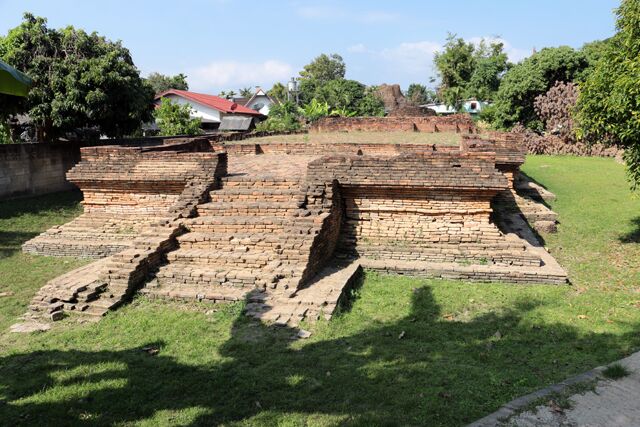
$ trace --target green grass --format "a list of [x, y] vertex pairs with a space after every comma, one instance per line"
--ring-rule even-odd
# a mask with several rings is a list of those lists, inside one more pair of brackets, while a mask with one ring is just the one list
[[[71, 317], [55, 324], [50, 332], [15, 336], [4, 331], [47, 278], [73, 267], [58, 260], [20, 255], [17, 249], [22, 237], [6, 235], [19, 232], [29, 236], [78, 212], [73, 197], [63, 204], [60, 197], [22, 201], [8, 213], [4, 203], [0, 215], [1, 243], [11, 254], [0, 262], [1, 283], [20, 293], [0, 300], [3, 331], [0, 337], [0, 425], [82, 424], [93, 425], [311, 425], [408, 425], [461, 426], [489, 413], [511, 399], [624, 356], [640, 348], [639, 226], [640, 202], [629, 193], [622, 166], [609, 159], [536, 156], [528, 159], [524, 171], [559, 196], [553, 207], [562, 219], [559, 234], [544, 236], [551, 251], [569, 271], [574, 286], [482, 284], [394, 277], [367, 274], [350, 308], [332, 320], [308, 328], [314, 332], [309, 340], [291, 341], [294, 331], [264, 327], [241, 316], [242, 304], [229, 305], [207, 314], [211, 306], [154, 302], [141, 297], [95, 324], [78, 325]], [[41, 202], [43, 219], [30, 218], [39, 210], [26, 208]], [[41, 273], [31, 273], [39, 264]]]
[[80, 213], [81, 209], [78, 203], [81, 198], [80, 192], [63, 192], [35, 198], [28, 198], [0, 202], [0, 292], [9, 293], [8, 296], [0, 297], [0, 331], [6, 330], [10, 324], [14, 323], [17, 316], [24, 313], [27, 305], [37, 289], [47, 281], [88, 261], [71, 258], [53, 258], [28, 255], [21, 252], [21, 244], [54, 225], [65, 223]]
[[602, 373], [604, 377], [611, 379], [619, 379], [627, 376], [631, 373], [627, 368], [622, 365], [618, 363], [614, 363], [604, 369]]

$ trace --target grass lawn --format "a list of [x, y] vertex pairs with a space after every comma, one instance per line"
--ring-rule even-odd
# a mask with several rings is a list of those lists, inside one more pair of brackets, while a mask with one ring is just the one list
[[291, 341], [292, 330], [264, 327], [241, 316], [241, 303], [211, 310], [211, 305], [161, 303], [139, 298], [96, 324], [79, 325], [68, 319], [56, 324], [50, 332], [27, 335], [8, 334], [6, 328], [46, 279], [75, 266], [77, 262], [26, 256], [17, 252], [20, 242], [53, 223], [61, 223], [78, 212], [76, 196], [61, 195], [0, 204], [0, 245], [7, 256], [0, 261], [0, 291], [8, 289], [16, 294], [0, 299], [0, 425], [284, 425], [409, 425], [458, 426], [487, 414], [513, 398], [640, 349], [640, 230], [640, 201], [629, 193], [622, 166], [609, 159], [536, 156], [529, 158], [523, 170], [559, 196], [552, 206], [561, 216], [560, 233], [544, 236], [551, 251], [569, 271], [574, 286], [483, 284], [366, 275], [350, 308], [334, 319], [309, 328], [314, 332], [309, 340]]
[[460, 134], [450, 132], [437, 133], [415, 132], [374, 132], [356, 131], [354, 132], [331, 132], [283, 135], [261, 137], [248, 139], [234, 142], [234, 141], [225, 142], [225, 144], [232, 144], [236, 143], [241, 144], [249, 142], [258, 144], [279, 143], [360, 143], [421, 144], [452, 145], [459, 145], [460, 141]]

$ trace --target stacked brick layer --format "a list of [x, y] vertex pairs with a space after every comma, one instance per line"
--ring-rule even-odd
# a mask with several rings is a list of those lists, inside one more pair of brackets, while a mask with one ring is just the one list
[[310, 129], [311, 132], [341, 132], [364, 131], [387, 132], [400, 131], [415, 132], [450, 132], [473, 133], [476, 129], [472, 119], [469, 115], [459, 115], [446, 116], [388, 117], [324, 117], [313, 123]]

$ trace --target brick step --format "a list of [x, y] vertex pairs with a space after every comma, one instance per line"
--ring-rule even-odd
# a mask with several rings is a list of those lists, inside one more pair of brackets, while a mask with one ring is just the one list
[[366, 244], [359, 244], [355, 246], [342, 246], [343, 251], [353, 253], [357, 255], [374, 259], [387, 259], [391, 260], [444, 262], [461, 263], [469, 262], [489, 264], [539, 266], [541, 261], [538, 255], [522, 249], [506, 248], [502, 250], [479, 248], [467, 248], [467, 250], [453, 247], [449, 248], [431, 248], [415, 246], [403, 247]]
[[245, 268], [258, 269], [264, 267], [270, 262], [277, 258], [279, 254], [261, 249], [257, 251], [249, 251], [247, 247], [236, 248], [224, 252], [220, 251], [209, 251], [201, 249], [187, 249], [181, 248], [168, 254], [167, 258], [170, 263], [180, 262], [179, 263], [202, 265], [239, 265]]
[[198, 205], [197, 209], [199, 216], [207, 216], [211, 215], [220, 216], [285, 216], [298, 210], [299, 208], [295, 203], [289, 202], [278, 202], [267, 200], [269, 201], [237, 201], [222, 203], [224, 202], [211, 202]]
[[173, 299], [186, 299], [198, 301], [205, 301], [219, 303], [226, 303], [244, 300], [247, 294], [251, 293], [255, 293], [255, 289], [245, 288], [219, 287], [179, 284], [173, 284], [168, 282], [164, 284], [151, 283], [141, 290], [141, 293], [145, 294], [151, 297]]
[[262, 177], [238, 175], [236, 176], [229, 176], [222, 178], [222, 189], [225, 190], [232, 188], [257, 189], [280, 189], [284, 190], [286, 189], [299, 190], [302, 184], [302, 180], [292, 180], [287, 178], [275, 176], [260, 176]]
[[299, 201], [303, 202], [305, 198], [304, 194], [298, 189], [284, 189], [264, 188], [258, 189], [236, 188], [232, 187], [209, 192], [211, 202], [218, 203], [227, 203], [239, 201], [262, 201], [266, 199], [276, 202], [288, 202], [295, 203]]
[[288, 248], [299, 247], [305, 243], [309, 243], [309, 235], [297, 234], [286, 235], [273, 233], [229, 233], [214, 231], [205, 231], [201, 232], [189, 232], [177, 237], [177, 239], [181, 247], [189, 245], [201, 244], [205, 247], [210, 249], [223, 248], [242, 245], [247, 246], [280, 249], [284, 247]]
[[206, 217], [198, 217], [185, 220], [185, 225], [188, 230], [197, 232], [208, 231], [213, 231], [229, 233], [244, 233], [251, 231], [258, 233], [264, 233], [285, 232], [292, 234], [314, 234], [318, 232], [321, 221], [318, 216], [314, 216], [290, 218], [267, 216], [222, 216], [218, 217], [214, 216], [208, 216]]

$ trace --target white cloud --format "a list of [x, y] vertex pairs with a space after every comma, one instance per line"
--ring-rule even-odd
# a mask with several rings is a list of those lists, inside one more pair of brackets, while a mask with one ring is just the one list
[[203, 66], [195, 68], [188, 73], [190, 87], [194, 90], [202, 90], [214, 88], [234, 88], [244, 85], [269, 84], [275, 81], [286, 80], [293, 74], [293, 68], [290, 64], [276, 60], [268, 60], [260, 63], [256, 63], [233, 61], [215, 61]]
[[427, 76], [431, 72], [433, 61], [433, 56], [441, 47], [440, 43], [429, 41], [420, 41], [416, 42], [404, 42], [392, 48], [386, 48], [376, 53], [380, 57], [385, 60], [394, 62], [397, 66], [405, 72], [412, 74]]
[[359, 43], [348, 47], [347, 50], [348, 52], [355, 53], [364, 53], [368, 51], [367, 47], [362, 43]]

